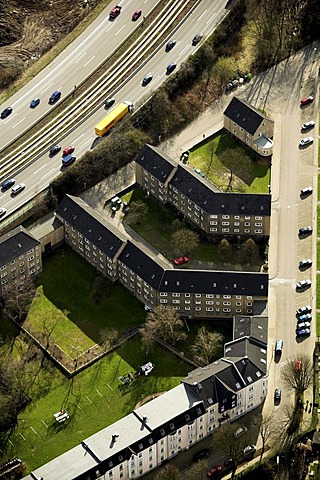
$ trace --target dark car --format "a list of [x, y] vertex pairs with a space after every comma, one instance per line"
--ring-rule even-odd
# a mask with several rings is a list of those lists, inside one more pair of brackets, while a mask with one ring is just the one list
[[311, 96], [306, 97], [302, 98], [302, 99], [300, 103], [302, 106], [307, 105], [313, 102], [314, 98]]
[[176, 41], [174, 40], [170, 40], [166, 45], [165, 49], [166, 51], [167, 52], [168, 52], [173, 49], [176, 44]]
[[58, 90], [57, 90], [53, 92], [49, 99], [49, 104], [53, 104], [61, 98], [61, 92]]
[[308, 137], [301, 139], [299, 143], [300, 148], [301, 147], [305, 147], [313, 143], [313, 137]]
[[6, 209], [3, 207], [1, 207], [0, 210], [0, 218], [4, 216], [6, 213]]
[[297, 309], [296, 313], [298, 316], [308, 313], [312, 311], [312, 309], [311, 305], [306, 305], [304, 306], [303, 306]]
[[197, 34], [193, 37], [192, 44], [192, 45], [196, 45], [202, 40], [203, 36], [203, 34], [199, 33]]
[[132, 17], [132, 21], [135, 21], [139, 19], [142, 14], [142, 10], [137, 10], [133, 13]]
[[62, 166], [68, 166], [72, 164], [76, 161], [76, 157], [72, 156], [72, 154], [70, 154], [62, 158]]
[[6, 118], [11, 114], [13, 110], [12, 107], [8, 107], [6, 108], [2, 111], [1, 116], [0, 114], [1, 119], [5, 119]]
[[13, 186], [15, 182], [15, 179], [11, 178], [10, 179], [6, 179], [3, 183], [2, 181], [1, 188], [4, 190], [6, 190]]
[[34, 99], [33, 99], [30, 104], [30, 108], [36, 108], [40, 103], [40, 99], [38, 98]]
[[175, 63], [171, 63], [167, 66], [166, 73], [168, 74], [172, 73], [175, 69], [177, 66], [177, 64]]
[[196, 462], [205, 459], [209, 457], [210, 453], [209, 449], [204, 449], [198, 452], [193, 455], [193, 461]]
[[299, 264], [300, 269], [302, 269], [307, 268], [312, 266], [312, 260], [310, 259], [304, 259], [300, 261]]
[[229, 467], [233, 465], [234, 463], [234, 459], [230, 457], [228, 457], [224, 462], [224, 466], [227, 467]]
[[115, 98], [110, 98], [112, 97], [108, 98], [107, 98], [104, 103], [106, 109], [111, 107], [115, 102]]
[[275, 403], [280, 403], [281, 399], [281, 390], [280, 388], [276, 388], [274, 394], [274, 399]]
[[297, 328], [296, 333], [296, 334], [298, 337], [302, 337], [309, 336], [310, 334], [310, 328]]
[[299, 229], [299, 235], [302, 236], [306, 236], [312, 234], [313, 229], [312, 228], [311, 226], [306, 226]]
[[55, 145], [51, 146], [51, 147], [49, 151], [49, 155], [51, 156], [54, 156], [56, 154], [61, 150], [61, 146], [59, 145]]
[[233, 89], [234, 88], [232, 83], [230, 81], [226, 86], [226, 91], [229, 91]]
[[302, 131], [306, 131], [312, 128], [314, 128], [315, 124], [316, 123], [312, 120], [305, 122], [301, 127], [301, 129]]
[[306, 187], [300, 190], [302, 191], [300, 193], [301, 197], [306, 197], [312, 194], [313, 192], [313, 188], [311, 187]]
[[142, 85], [145, 86], [150, 83], [153, 78], [153, 77], [152, 73], [148, 73], [143, 79], [142, 81]]
[[114, 19], [118, 17], [120, 15], [122, 7], [118, 5], [112, 9], [109, 15], [109, 19]]

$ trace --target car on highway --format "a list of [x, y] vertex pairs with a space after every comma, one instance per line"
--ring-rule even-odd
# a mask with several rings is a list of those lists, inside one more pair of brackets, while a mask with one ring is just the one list
[[251, 445], [246, 446], [243, 451], [244, 455], [248, 455], [253, 454], [256, 452], [256, 445], [253, 444], [249, 444]]
[[30, 102], [30, 108], [36, 108], [40, 103], [40, 99], [38, 98], [34, 99]]
[[209, 457], [210, 453], [209, 449], [204, 449], [199, 451], [193, 455], [193, 461], [196, 462], [205, 459]]
[[13, 110], [11, 106], [7, 107], [1, 112], [1, 116], [0, 114], [1, 119], [5, 119], [6, 118], [11, 114]]
[[13, 178], [9, 178], [2, 182], [1, 187], [2, 190], [7, 190], [14, 185], [15, 181], [15, 179]]
[[276, 388], [274, 394], [274, 399], [275, 403], [280, 403], [281, 399], [281, 390], [280, 388]]
[[76, 157], [72, 156], [72, 154], [69, 154], [69, 155], [62, 157], [62, 165], [63, 167], [68, 166], [72, 164], [76, 161]]
[[299, 262], [299, 267], [300, 269], [307, 268], [312, 266], [312, 260], [310, 259], [304, 259]]
[[175, 63], [170, 63], [167, 67], [166, 69], [166, 73], [169, 74], [173, 72], [177, 66], [177, 64]]
[[65, 157], [71, 154], [75, 151], [75, 147], [71, 146], [69, 146], [63, 149], [63, 151], [62, 156]]
[[299, 235], [302, 236], [306, 236], [312, 234], [313, 230], [311, 226], [306, 226], [299, 229]]
[[296, 283], [296, 288], [299, 290], [305, 289], [311, 286], [311, 280], [309, 279], [305, 279], [307, 280], [302, 280]]
[[299, 322], [310, 321], [312, 320], [312, 314], [310, 313], [306, 313], [298, 316], [298, 320]]
[[222, 469], [221, 465], [217, 465], [219, 464], [216, 465], [209, 469], [209, 471], [207, 473], [207, 477], [210, 478], [216, 475], [222, 471]]
[[12, 190], [11, 191], [13, 195], [15, 195], [19, 193], [25, 189], [25, 185], [24, 183], [20, 183], [16, 185], [12, 188]]
[[309, 328], [311, 327], [311, 323], [309, 321], [303, 322], [298, 321], [297, 325], [297, 329]]
[[6, 213], [6, 209], [3, 207], [1, 208], [0, 209], [0, 218], [2, 218]]
[[132, 17], [132, 21], [135, 21], [139, 19], [142, 14], [142, 10], [137, 10], [133, 13]]
[[300, 148], [301, 147], [304, 147], [309, 145], [313, 143], [313, 137], [307, 137], [302, 139], [301, 139], [299, 143]]
[[61, 98], [61, 92], [59, 90], [55, 90], [57, 91], [54, 91], [51, 95], [49, 99], [49, 104], [53, 104]]
[[166, 44], [165, 51], [168, 52], [173, 49], [176, 44], [176, 41], [175, 40], [171, 40]]
[[195, 35], [192, 40], [192, 45], [196, 45], [202, 40], [203, 36], [203, 34], [199, 33]]
[[299, 337], [309, 336], [310, 334], [310, 328], [297, 328], [296, 331], [296, 335]]
[[312, 96], [309, 96], [302, 98], [300, 103], [302, 107], [303, 106], [307, 105], [313, 102], [314, 98]]
[[304, 306], [303, 306], [297, 309], [296, 313], [298, 316], [308, 313], [312, 311], [312, 309], [311, 305], [306, 305]]
[[112, 9], [109, 14], [109, 19], [113, 19], [112, 20], [116, 18], [120, 15], [122, 7], [118, 5]]
[[108, 98], [104, 101], [104, 104], [106, 109], [111, 107], [115, 102], [115, 98], [110, 98], [112, 97]]
[[301, 126], [301, 130], [304, 131], [306, 131], [312, 128], [314, 128], [315, 124], [315, 121], [311, 120], [307, 122], [306, 122]]
[[151, 72], [146, 75], [145, 76], [142, 81], [142, 86], [145, 86], [150, 83], [153, 78], [153, 74]]
[[184, 257], [179, 257], [173, 260], [173, 262], [174, 264], [179, 266], [180, 265], [187, 263], [189, 260], [190, 259], [186, 256], [182, 256]]
[[61, 146], [56, 144], [56, 145], [51, 146], [49, 151], [49, 155], [52, 156], [56, 155], [61, 150]]
[[311, 187], [304, 187], [306, 188], [301, 189], [300, 195], [302, 196], [300, 197], [305, 197], [313, 193], [313, 188]]

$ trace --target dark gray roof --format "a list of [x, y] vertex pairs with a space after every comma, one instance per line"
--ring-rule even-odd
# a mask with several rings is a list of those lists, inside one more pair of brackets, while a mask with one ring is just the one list
[[268, 296], [268, 274], [249, 272], [202, 271], [200, 270], [174, 269], [165, 271], [159, 289], [162, 292], [173, 292], [206, 293], [232, 295]]
[[140, 277], [152, 287], [158, 290], [160, 285], [164, 270], [160, 265], [149, 256], [132, 243], [133, 242], [128, 241], [126, 245], [120, 254], [118, 260], [124, 264]]
[[179, 165], [177, 171], [170, 182], [171, 185], [206, 212], [210, 214], [248, 215], [270, 216], [271, 210], [271, 196], [268, 194], [252, 194], [230, 193], [217, 193], [214, 185], [209, 189], [208, 182], [204, 183], [201, 178], [193, 175], [182, 166]]
[[67, 222], [77, 230], [86, 238], [96, 246], [110, 258], [114, 258], [120, 248], [126, 241], [126, 237], [114, 228], [112, 224], [108, 222], [83, 201], [80, 198], [66, 195], [58, 207], [56, 214]]
[[233, 339], [251, 336], [259, 340], [264, 343], [267, 343], [268, 339], [268, 317], [262, 316], [234, 316], [234, 328]]
[[247, 104], [245, 101], [241, 100], [234, 96], [233, 98], [224, 112], [224, 116], [225, 115], [246, 131], [252, 135], [254, 135], [257, 130], [264, 119], [264, 118], [268, 118], [252, 106]]
[[29, 250], [38, 246], [41, 242], [39, 241], [22, 226], [19, 226], [7, 233], [0, 238], [0, 266], [4, 265], [15, 259]]
[[158, 179], [161, 183], [165, 182], [172, 171], [178, 164], [174, 161], [167, 155], [156, 147], [147, 144], [146, 143], [135, 162], [140, 165], [153, 176]]
[[266, 371], [266, 365], [257, 365], [253, 362], [251, 358], [243, 358], [234, 363], [241, 376], [244, 380], [247, 386], [260, 379], [261, 377], [265, 375]]

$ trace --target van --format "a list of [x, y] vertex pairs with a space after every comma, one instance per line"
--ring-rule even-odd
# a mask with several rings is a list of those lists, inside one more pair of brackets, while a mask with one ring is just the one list
[[68, 166], [75, 162], [76, 161], [76, 157], [72, 156], [72, 154], [70, 154], [62, 158], [62, 166]]
[[61, 92], [58, 90], [57, 90], [53, 92], [49, 99], [49, 104], [53, 104], [54, 103], [58, 100], [59, 100], [61, 96]]
[[276, 341], [275, 350], [275, 354], [277, 355], [281, 355], [283, 347], [283, 341], [284, 340], [280, 339]]

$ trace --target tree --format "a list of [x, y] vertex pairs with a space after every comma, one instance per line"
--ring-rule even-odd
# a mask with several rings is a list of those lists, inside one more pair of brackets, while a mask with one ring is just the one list
[[209, 466], [207, 460], [202, 460], [197, 462], [189, 468], [188, 469], [184, 471], [184, 479], [187, 480], [207, 480], [207, 474]]
[[243, 256], [245, 261], [252, 263], [256, 260], [259, 254], [259, 249], [253, 239], [249, 238], [241, 244], [240, 249], [240, 251]]
[[222, 260], [224, 262], [226, 262], [231, 259], [230, 258], [232, 254], [232, 246], [228, 240], [226, 239], [222, 239], [218, 247], [219, 252]]
[[144, 326], [140, 330], [142, 337], [142, 342], [146, 350], [148, 351], [157, 337], [168, 343], [175, 345], [178, 341], [185, 340], [186, 335], [182, 330], [184, 325], [176, 311], [171, 307], [158, 306], [151, 312], [149, 312]]
[[193, 352], [197, 355], [201, 363], [205, 365], [209, 364], [217, 355], [217, 353], [220, 349], [223, 341], [223, 336], [216, 332], [209, 332], [204, 325], [198, 329], [198, 331], [194, 343], [192, 347]]
[[127, 223], [136, 224], [140, 224], [146, 215], [148, 211], [148, 207], [145, 202], [141, 201], [143, 200], [139, 200], [134, 202], [130, 203], [130, 208], [129, 212], [126, 217], [126, 219]]
[[177, 467], [174, 466], [169, 464], [162, 468], [158, 471], [154, 478], [154, 480], [183, 480], [184, 477]]
[[306, 354], [300, 354], [299, 359], [295, 358], [288, 359], [281, 369], [281, 379], [284, 384], [290, 389], [294, 391], [298, 397], [302, 396], [305, 390], [307, 390], [312, 382], [313, 374], [313, 368], [311, 358]]
[[232, 57], [220, 57], [217, 61], [215, 65], [214, 72], [214, 74], [221, 86], [224, 85], [229, 82], [235, 77], [236, 73], [236, 63]]
[[105, 350], [108, 350], [114, 346], [119, 338], [119, 333], [117, 329], [113, 328], [105, 328], [101, 330], [100, 331], [100, 338], [103, 346]]
[[20, 323], [24, 320], [28, 312], [31, 303], [34, 297], [35, 291], [35, 287], [30, 277], [28, 277], [23, 281], [19, 281], [14, 285], [10, 285], [7, 290], [3, 294], [3, 299], [4, 305], [3, 310], [3, 314], [9, 319], [18, 321]]
[[261, 437], [262, 443], [262, 448], [261, 450], [259, 463], [261, 463], [263, 456], [264, 455], [266, 446], [269, 439], [271, 437], [275, 434], [275, 425], [273, 421], [273, 415], [272, 413], [264, 417], [262, 416], [258, 416], [253, 419], [252, 425], [254, 428], [257, 427], [259, 428], [259, 433]]
[[182, 255], [188, 255], [197, 247], [199, 242], [199, 238], [197, 234], [191, 230], [184, 228], [173, 233], [171, 237], [171, 243], [175, 250]]

